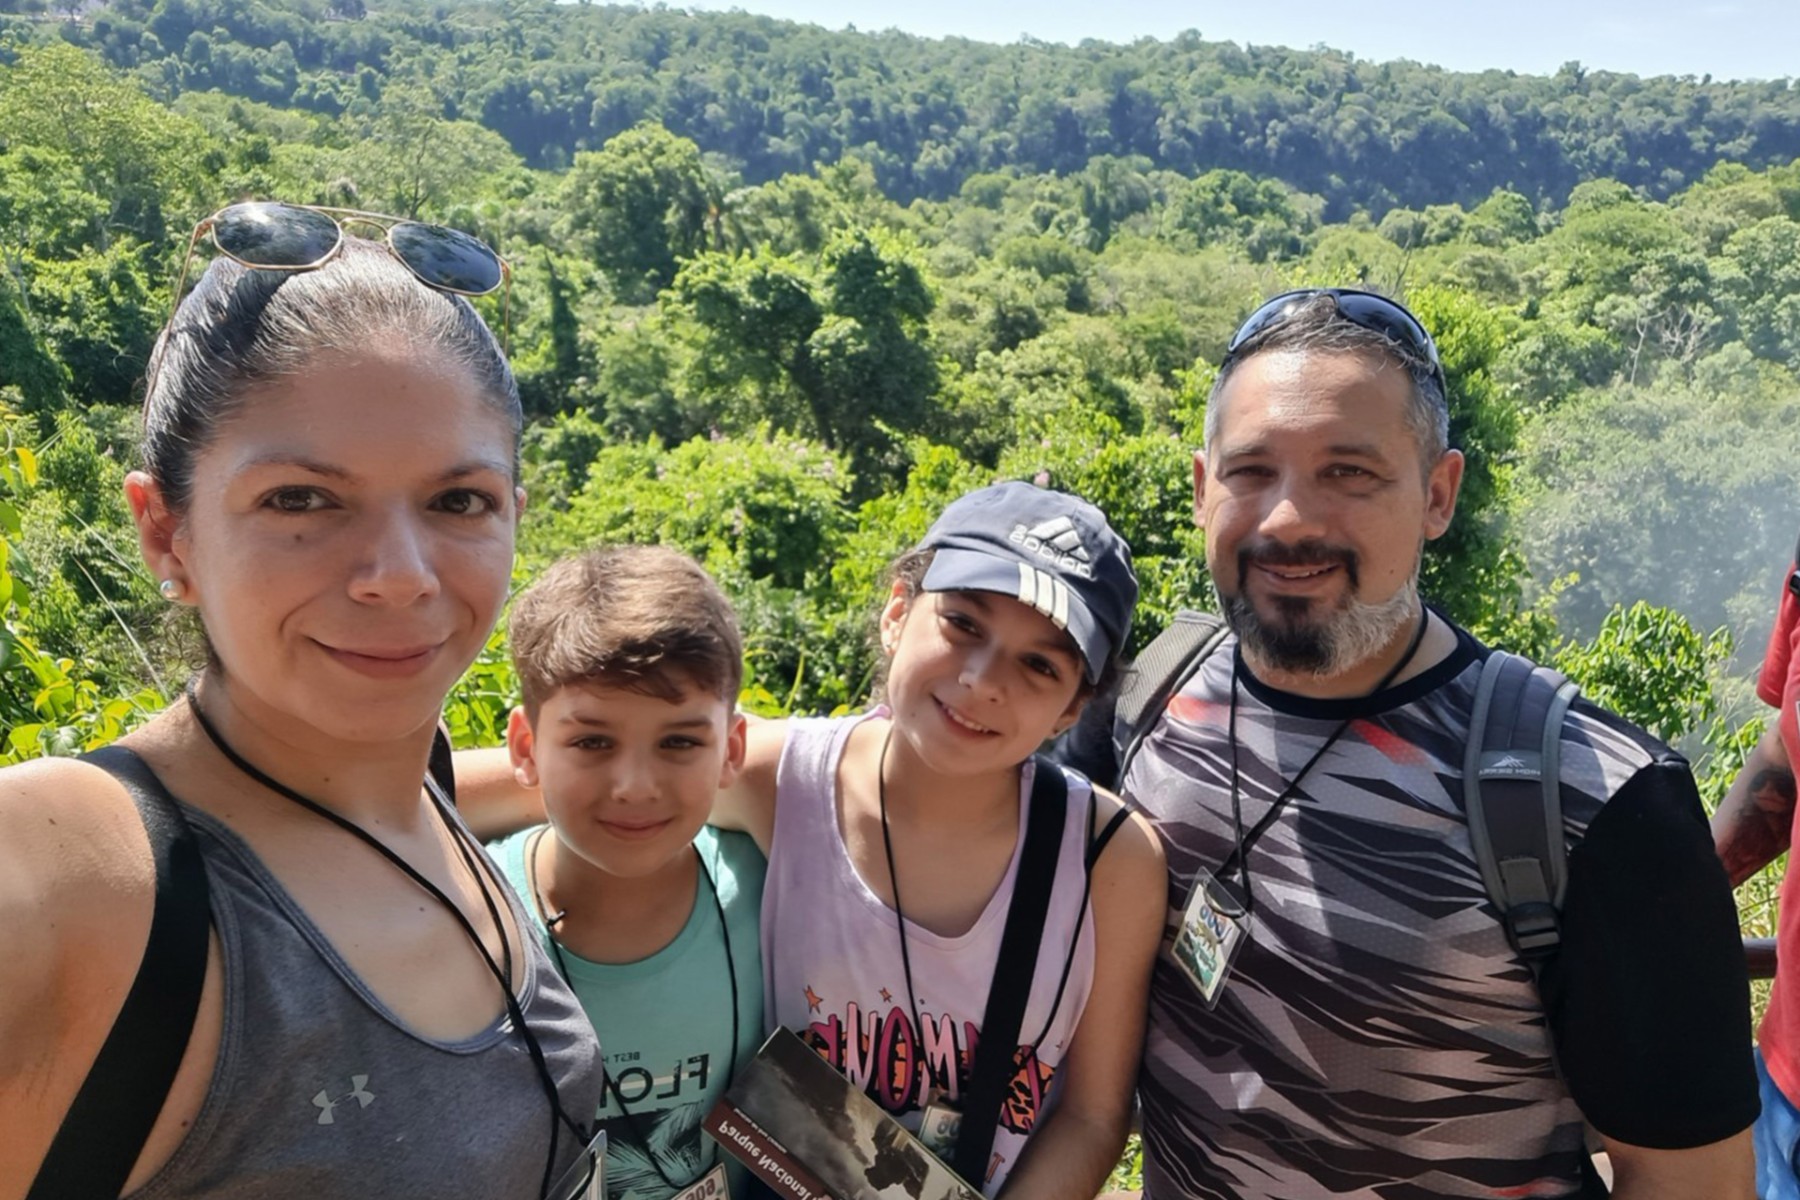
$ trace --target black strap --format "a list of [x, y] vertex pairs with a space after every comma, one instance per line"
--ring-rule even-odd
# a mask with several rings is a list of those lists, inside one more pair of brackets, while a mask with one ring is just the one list
[[1067, 816], [1067, 783], [1061, 768], [1039, 757], [1036, 762], [1025, 837], [1002, 941], [984, 1013], [952, 1164], [957, 1173], [979, 1190], [986, 1176], [1000, 1109], [1017, 1067], [1015, 1060], [1025, 1008], [1030, 993], [1053, 886]]
[[1141, 743], [1160, 718], [1169, 698], [1187, 682], [1230, 632], [1223, 619], [1213, 614], [1181, 609], [1167, 628], [1148, 644], [1133, 663], [1119, 690], [1113, 713], [1117, 768], [1108, 786], [1119, 788]]
[[1492, 651], [1484, 663], [1476, 691], [1464, 769], [1464, 799], [1473, 850], [1489, 897], [1498, 909], [1510, 943], [1535, 975], [1560, 946], [1559, 912], [1566, 883], [1567, 848], [1562, 825], [1559, 754], [1564, 717], [1578, 689], [1558, 673], [1502, 651]]
[[453, 747], [444, 727], [441, 723], [434, 732], [434, 737], [428, 760], [428, 778], [434, 782], [452, 808], [456, 806], [456, 794]]
[[1796, 596], [1800, 598], [1800, 542], [1797, 542], [1790, 568], [1791, 572], [1788, 579], [1788, 590]]
[[193, 830], [143, 759], [116, 745], [85, 755], [85, 759], [114, 776], [129, 792], [148, 833], [155, 869], [155, 899], [150, 932], [138, 972], [115, 1023], [42, 1162], [26, 1200], [117, 1200], [173, 1084], [197, 1014], [207, 961], [210, 914], [206, 875]]
[[1129, 818], [1131, 809], [1122, 804], [1093, 839], [1086, 852], [1085, 865], [1090, 872], [1107, 845]]

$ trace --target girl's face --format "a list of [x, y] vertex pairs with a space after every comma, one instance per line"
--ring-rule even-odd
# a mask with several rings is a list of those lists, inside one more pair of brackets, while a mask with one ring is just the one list
[[1082, 706], [1083, 661], [1067, 633], [1035, 609], [1003, 594], [980, 591], [920, 592], [910, 602], [897, 584], [880, 620], [883, 645], [891, 655], [886, 693], [897, 731], [929, 766], [950, 775], [1015, 767], [1076, 720]]
[[435, 723], [448, 690], [480, 650], [507, 596], [516, 527], [524, 497], [513, 485], [513, 445], [509, 424], [461, 367], [403, 344], [390, 349], [321, 358], [305, 375], [264, 385], [248, 397], [196, 459], [188, 511], [170, 513], [154, 480], [136, 472], [126, 484], [148, 563], [157, 578], [175, 578], [199, 610], [235, 704], [346, 741], [387, 740]]

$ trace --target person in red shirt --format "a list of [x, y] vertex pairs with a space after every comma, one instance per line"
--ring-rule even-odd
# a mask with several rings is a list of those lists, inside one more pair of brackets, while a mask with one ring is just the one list
[[[1779, 714], [1745, 763], [1711, 821], [1715, 845], [1735, 889], [1790, 847], [1796, 804], [1795, 762], [1800, 760], [1800, 564], [1795, 565], [1783, 590], [1777, 619], [1758, 678], [1757, 694]], [[1794, 1102], [1800, 1095], [1800, 873], [1789, 869], [1781, 885], [1777, 936], [1778, 968], [1770, 1003], [1758, 1033], [1757, 1061], [1763, 1109], [1754, 1129], [1758, 1196], [1765, 1200], [1800, 1200], [1800, 1173], [1796, 1167], [1796, 1144], [1800, 1139], [1800, 1113]]]

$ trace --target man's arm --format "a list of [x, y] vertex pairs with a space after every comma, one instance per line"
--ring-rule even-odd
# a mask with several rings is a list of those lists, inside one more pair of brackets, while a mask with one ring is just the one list
[[1754, 1195], [1755, 1172], [1751, 1131], [1745, 1130], [1726, 1139], [1703, 1146], [1680, 1150], [1660, 1150], [1628, 1145], [1601, 1137], [1613, 1168], [1612, 1197], [1616, 1200], [1750, 1200]]
[[[1035, 1131], [1000, 1195], [1031, 1200], [1092, 1200], [1116, 1164], [1130, 1126], [1132, 1104], [1145, 1027], [1150, 974], [1161, 941], [1167, 897], [1167, 873], [1159, 841], [1146, 821], [1135, 815], [1128, 820], [1094, 866], [1092, 903], [1095, 950], [1094, 983], [1061, 1070], [1063, 1078], [1057, 1104]], [[1097, 815], [1103, 822], [1118, 802], [1109, 796]]]
[[1616, 791], [1571, 851], [1560, 951], [1543, 967], [1541, 982], [1562, 1075], [1583, 1116], [1601, 1134], [1614, 1166], [1616, 1196], [1685, 1200], [1750, 1200], [1753, 1190], [1749, 1129], [1759, 1108], [1751, 1048], [1749, 990], [1735, 907], [1687, 764], [1672, 753], [1663, 750]]
[[1796, 798], [1796, 779], [1776, 722], [1765, 732], [1737, 776], [1710, 822], [1715, 847], [1734, 888], [1740, 885], [1789, 848]]

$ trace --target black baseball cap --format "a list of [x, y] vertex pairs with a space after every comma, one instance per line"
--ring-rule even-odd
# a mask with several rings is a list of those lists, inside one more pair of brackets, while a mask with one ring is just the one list
[[949, 504], [916, 548], [936, 551], [920, 585], [926, 591], [974, 590], [1000, 593], [1032, 606], [1070, 634], [1083, 658], [1088, 682], [1097, 682], [1106, 665], [1125, 643], [1139, 590], [1129, 548], [1096, 506], [1076, 496], [1022, 482], [1004, 482], [969, 493]]

